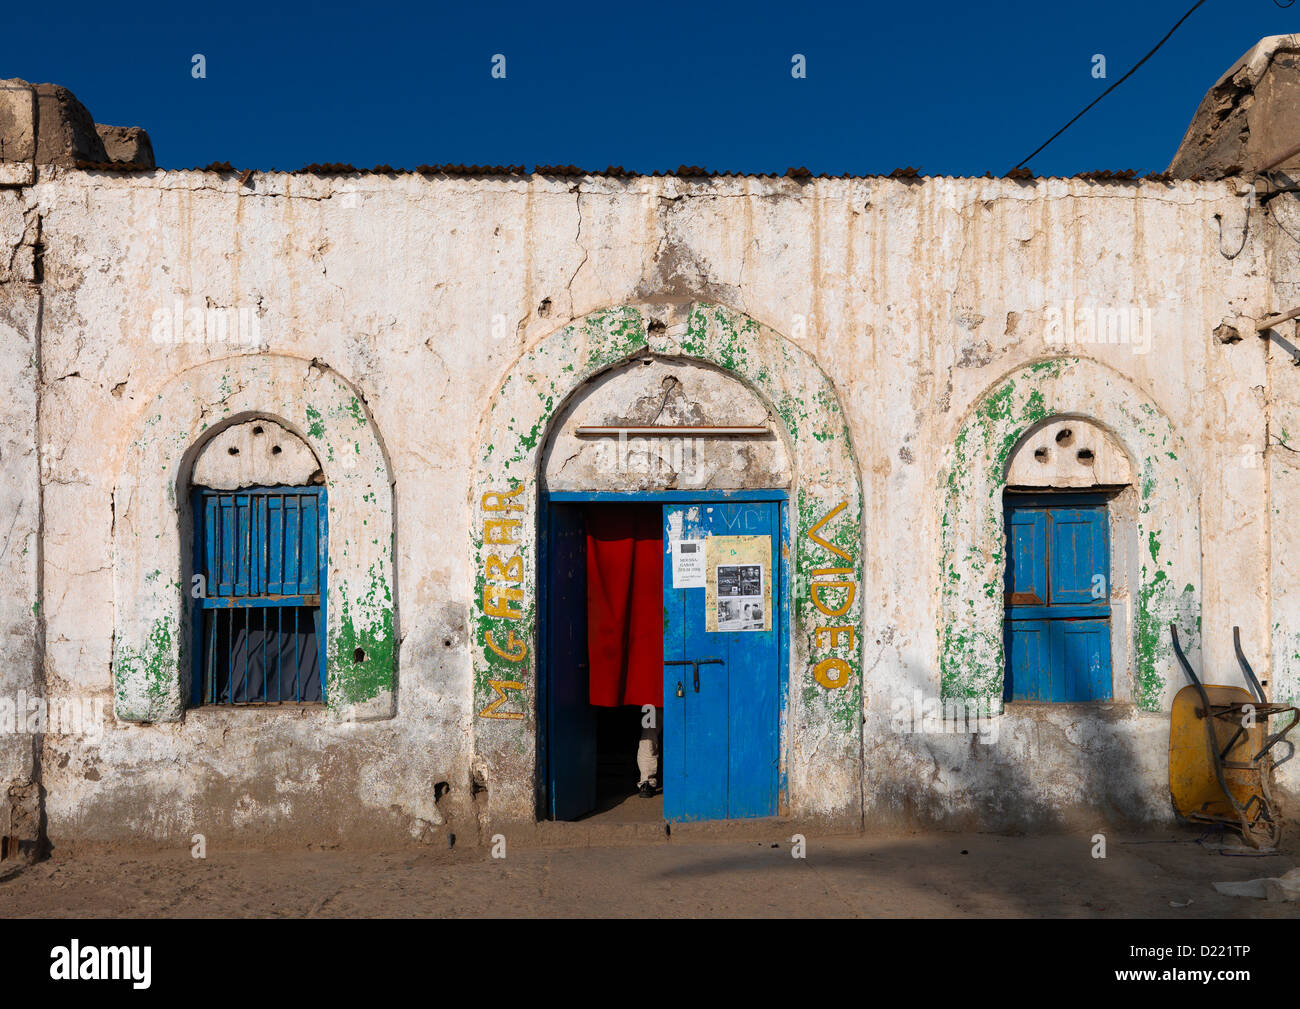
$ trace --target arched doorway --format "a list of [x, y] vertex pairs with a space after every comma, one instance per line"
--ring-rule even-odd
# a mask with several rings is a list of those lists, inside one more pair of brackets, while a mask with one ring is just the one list
[[[756, 437], [718, 435], [702, 455], [703, 493], [724, 493], [727, 472], [744, 472], [725, 457], [740, 445], [767, 480], [786, 467], [786, 487], [746, 487], [747, 495], [765, 489], [778, 516], [770, 532], [776, 555], [769, 576], [786, 579], [788, 620], [776, 643], [789, 680], [776, 688], [782, 728], [776, 776], [781, 813], [857, 823], [861, 808], [861, 485], [845, 419], [833, 384], [805, 350], [754, 320], [715, 304], [626, 306], [581, 318], [542, 340], [512, 365], [487, 410], [480, 435], [471, 495], [474, 518], [470, 546], [474, 598], [475, 778], [487, 791], [488, 816], [496, 823], [544, 816], [545, 707], [542, 702], [545, 638], [541, 552], [551, 513], [556, 494], [686, 494], [682, 469], [697, 464], [682, 445], [636, 445], [633, 421], [669, 417], [685, 423], [708, 395], [677, 401], [656, 368], [697, 368], [676, 379], [709, 373], [720, 389], [740, 388], [767, 424], [766, 444], [783, 449], [786, 459], [755, 457]], [[605, 465], [627, 464], [600, 477], [597, 440], [575, 459], [561, 447], [571, 435], [559, 419], [607, 394], [635, 409], [600, 417], [626, 423], [585, 425], [606, 428]], [[604, 373], [639, 367], [656, 377], [629, 401], [600, 380]], [[574, 473], [585, 473], [580, 491], [559, 488]], [[781, 497], [787, 501], [785, 530], [778, 512]], [[708, 418], [732, 420], [715, 410]]]
[[590, 380], [554, 419], [542, 456], [539, 490], [539, 609], [541, 616], [538, 754], [540, 816], [564, 820], [597, 814], [624, 821], [729, 819], [775, 815], [781, 803], [780, 724], [788, 676], [788, 574], [781, 560], [789, 555], [788, 494], [793, 475], [778, 417], [744, 383], [721, 367], [647, 352]]

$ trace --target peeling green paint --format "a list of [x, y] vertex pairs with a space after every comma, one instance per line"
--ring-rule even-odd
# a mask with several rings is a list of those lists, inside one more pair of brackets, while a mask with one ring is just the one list
[[[1053, 415], [1073, 413], [1073, 401], [1061, 402], [1063, 391], [1084, 381], [1073, 374], [1084, 365], [1079, 358], [1064, 357], [1027, 366], [1004, 381], [978, 401], [952, 442], [948, 464], [941, 474], [940, 561], [941, 619], [938, 635], [941, 693], [945, 699], [983, 698], [1000, 704], [1003, 684], [1002, 590], [1004, 537], [1001, 502], [1010, 455], [1029, 430]], [[1160, 565], [1161, 541], [1158, 520], [1168, 521], [1178, 509], [1194, 515], [1195, 508], [1168, 496], [1183, 492], [1175, 470], [1170, 491], [1162, 492], [1157, 475], [1159, 449], [1173, 438], [1167, 421], [1149, 404], [1139, 399], [1135, 406], [1122, 388], [1114, 387], [1114, 415], [1100, 420], [1125, 421], [1129, 443], [1146, 448], [1139, 487], [1138, 530], [1151, 561], [1141, 565], [1135, 601], [1132, 671], [1136, 704], [1145, 710], [1160, 710], [1169, 662], [1168, 625], [1172, 620], [1189, 629], [1199, 620], [1199, 599], [1190, 581], [1181, 594], [1173, 592], [1168, 573], [1172, 560]], [[974, 510], [970, 504], [976, 489], [987, 503]]]
[[[137, 489], [131, 503], [143, 516], [175, 515], [178, 507], [174, 477], [198, 430], [197, 412], [220, 405], [228, 412], [254, 404], [260, 410], [287, 417], [305, 411], [307, 433], [322, 456], [370, 460], [331, 474], [330, 581], [324, 610], [328, 620], [324, 677], [332, 711], [391, 694], [396, 656], [392, 586], [392, 515], [385, 495], [389, 485], [383, 455], [358, 394], [325, 368], [306, 384], [299, 361], [275, 363], [241, 362], [235, 400], [226, 403], [232, 388], [231, 370], [202, 365], [177, 380], [180, 394], [167, 395], [158, 418], [136, 442], [139, 451], [131, 457], [122, 482]], [[189, 679], [188, 594], [175, 576], [183, 552], [174, 524], [154, 522], [149, 547], [166, 563], [138, 573], [140, 589], [119, 598], [115, 616], [114, 692], [119, 716], [134, 721], [161, 721], [179, 718]], [[115, 529], [115, 554], [129, 558], [142, 534], [121, 523]], [[364, 714], [379, 718], [392, 711], [372, 702]], [[349, 568], [356, 556], [365, 556], [365, 575]], [[361, 662], [353, 659], [358, 648], [365, 654]], [[153, 478], [155, 471], [168, 475], [164, 481]]]
[[[339, 619], [328, 650], [328, 700], [331, 708], [343, 704], [362, 704], [392, 689], [392, 672], [395, 667], [396, 655], [391, 587], [372, 565], [368, 573], [369, 583], [365, 595], [354, 595], [347, 591], [339, 592]], [[355, 610], [349, 600], [350, 595], [355, 601]]]
[[309, 423], [307, 432], [309, 436], [315, 439], [320, 439], [324, 437], [325, 431], [322, 415], [316, 408], [311, 405], [307, 405], [305, 411]]
[[141, 650], [137, 651], [124, 644], [116, 657], [115, 692], [119, 716], [130, 719], [153, 720], [164, 714], [162, 704], [179, 684], [177, 673], [177, 657], [183, 657], [179, 648], [173, 647], [180, 644], [175, 620], [165, 617], [154, 621]]
[[[811, 359], [748, 317], [715, 304], [697, 303], [688, 310], [683, 335], [664, 350], [723, 367], [754, 389], [783, 421], [792, 444], [805, 446], [813, 465], [805, 465], [791, 513], [791, 688], [802, 701], [800, 718], [813, 735], [803, 737], [802, 746], [821, 746], [836, 738], [839, 759], [857, 759], [856, 743], [862, 726], [861, 639], [862, 582], [861, 495], [848, 427], [833, 386]], [[572, 391], [599, 373], [643, 353], [649, 344], [645, 314], [636, 306], [623, 306], [573, 322], [533, 349], [502, 382], [487, 421], [472, 493], [475, 499], [522, 485], [525, 510], [518, 514], [526, 530], [509, 555], [522, 557], [524, 577], [519, 619], [490, 618], [483, 608], [485, 547], [479, 515], [472, 535], [474, 679], [476, 713], [499, 697], [489, 680], [524, 683], [523, 692], [513, 690], [498, 711], [531, 713], [535, 681], [538, 614], [533, 527], [536, 503], [536, 457], [559, 408]], [[852, 609], [840, 618], [825, 618], [814, 606], [809, 587], [815, 567], [851, 566], [855, 587]], [[479, 744], [494, 752], [533, 753], [531, 718], [480, 721]], [[841, 657], [851, 670], [846, 686], [827, 689], [813, 679], [813, 661], [830, 656]], [[839, 623], [855, 626], [853, 646], [815, 647], [815, 627]], [[509, 630], [529, 647], [527, 658], [513, 662], [485, 647], [487, 633], [499, 643]], [[847, 564], [807, 538], [808, 531], [842, 503], [844, 507], [818, 534], [854, 559]]]

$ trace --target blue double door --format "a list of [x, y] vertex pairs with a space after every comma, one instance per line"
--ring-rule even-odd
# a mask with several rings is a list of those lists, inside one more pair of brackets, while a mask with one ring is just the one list
[[[782, 672], [781, 502], [717, 500], [662, 504], [664, 709], [661, 773], [665, 819], [676, 822], [776, 815], [779, 801], [779, 701]], [[586, 605], [585, 556], [581, 506], [565, 502], [548, 507], [546, 555], [547, 576], [546, 633], [547, 690], [545, 732], [547, 779], [546, 814], [555, 819], [576, 819], [596, 807], [596, 746], [593, 710], [587, 702]], [[709, 539], [727, 537], [728, 557], [710, 559]]]
[[1104, 500], [1091, 494], [1052, 498], [1009, 496], [1005, 511], [1007, 538], [1004, 641], [1006, 655], [1005, 700], [1065, 702], [1107, 700], [1112, 696], [1110, 613], [1110, 559], [1108, 514]]

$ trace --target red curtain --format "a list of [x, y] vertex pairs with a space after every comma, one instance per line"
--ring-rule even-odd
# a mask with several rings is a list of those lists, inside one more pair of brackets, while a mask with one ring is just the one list
[[589, 703], [600, 706], [641, 705], [662, 706], [663, 602], [662, 510], [659, 505], [592, 506], [586, 510], [587, 553], [589, 684]]

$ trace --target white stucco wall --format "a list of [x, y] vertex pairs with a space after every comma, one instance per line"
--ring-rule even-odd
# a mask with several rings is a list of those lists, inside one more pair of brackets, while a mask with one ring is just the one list
[[[16, 256], [39, 217], [42, 279], [0, 278], [0, 337], [16, 375], [0, 424], [24, 462], [10, 489], [35, 562], [0, 556], [26, 587], [0, 621], [44, 642], [41, 681], [49, 695], [101, 697], [107, 705], [102, 735], [44, 735], [42, 760], [50, 837], [94, 840], [140, 837], [179, 844], [192, 833], [286, 842], [428, 838], [476, 817], [471, 785], [479, 733], [473, 667], [475, 472], [491, 407], [526, 353], [576, 320], [624, 305], [715, 303], [776, 333], [829, 377], [843, 412], [862, 489], [859, 681], [863, 710], [858, 800], [832, 812], [905, 822], [1051, 823], [1082, 807], [1114, 816], [1162, 817], [1167, 714], [1128, 707], [1009, 712], [996, 745], [945, 735], [897, 735], [887, 722], [898, 695], [940, 696], [942, 470], [961, 431], [1005, 382], [1045, 359], [1079, 358], [1082, 388], [1058, 381], [1052, 409], [1087, 414], [1115, 402], [1108, 385], [1149, 406], [1176, 436], [1200, 543], [1176, 535], [1179, 564], [1199, 569], [1200, 661], [1222, 682], [1238, 682], [1230, 629], [1240, 624], [1248, 653], [1264, 666], [1277, 621], [1271, 608], [1297, 545], [1270, 538], [1269, 476], [1290, 463], [1263, 459], [1271, 390], [1290, 377], [1267, 368], [1260, 340], [1221, 344], [1212, 333], [1224, 319], [1258, 318], [1279, 306], [1262, 240], [1250, 239], [1236, 259], [1221, 254], [1215, 215], [1235, 250], [1245, 211], [1231, 184], [970, 179], [586, 178], [318, 177], [167, 172], [122, 175], [48, 170], [37, 185], [0, 191], [0, 239]], [[115, 597], [135, 560], [115, 554], [114, 489], [148, 431], [156, 400], [192, 369], [217, 367], [234, 381], [257, 359], [324, 368], [362, 401], [390, 482], [394, 545], [386, 576], [398, 645], [392, 705], [355, 719], [308, 711], [188, 711], [180, 721], [132, 723], [112, 715]], [[516, 797], [499, 815], [519, 815], [532, 782], [479, 782]], [[31, 514], [39, 454], [44, 537], [36, 552]], [[28, 649], [4, 672], [6, 689], [21, 682]], [[1161, 698], [1183, 684], [1166, 662]], [[5, 771], [17, 781], [24, 759], [10, 756]], [[1132, 459], [1163, 474], [1161, 459]]]

